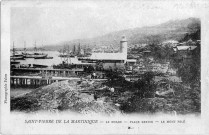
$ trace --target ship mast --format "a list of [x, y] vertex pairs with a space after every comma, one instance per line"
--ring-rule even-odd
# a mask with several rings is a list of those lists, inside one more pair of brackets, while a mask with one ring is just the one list
[[14, 40], [13, 42], [13, 56], [15, 56], [15, 51], [14, 44]]
[[42, 46], [41, 51], [43, 52], [44, 51], [44, 47], [43, 42], [42, 40]]
[[80, 43], [79, 41], [79, 43], [77, 55], [80, 55], [81, 50]]
[[34, 46], [34, 51], [37, 51], [36, 42], [36, 40]]
[[86, 54], [86, 44], [84, 47], [84, 57]]
[[73, 55], [77, 54], [76, 53], [76, 48], [74, 44], [73, 49]]
[[[67, 58], [67, 62], [68, 66], [69, 64], [70, 56], [69, 58], [70, 54], [70, 48], [68, 44], [68, 49]], [[71, 62], [70, 61], [70, 63], [71, 63]]]
[[26, 41], [24, 41], [24, 53], [26, 53]]

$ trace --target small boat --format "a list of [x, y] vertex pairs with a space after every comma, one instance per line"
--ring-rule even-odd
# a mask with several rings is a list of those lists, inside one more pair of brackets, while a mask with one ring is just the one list
[[53, 59], [53, 57], [36, 57], [33, 59]]
[[72, 55], [66, 54], [60, 54], [59, 57], [70, 57]]
[[57, 57], [69, 58], [73, 58], [77, 55], [69, 54], [61, 54]]
[[34, 57], [34, 59], [45, 59], [47, 57], [43, 57], [42, 56], [38, 57]]
[[33, 67], [36, 68], [47, 68], [49, 66], [45, 65], [35, 64], [33, 64]]
[[53, 57], [47, 57], [44, 59], [53, 59]]
[[34, 59], [45, 59], [47, 56], [47, 54], [38, 54], [36, 53], [34, 57]]
[[61, 54], [57, 57], [66, 57], [66, 55], [62, 54]]
[[47, 57], [48, 54], [40, 53], [35, 53], [31, 54], [27, 53], [23, 55], [25, 56], [23, 57], [27, 58], [31, 58], [40, 59], [45, 59], [43, 58]]
[[16, 64], [20, 64], [20, 62], [16, 61], [10, 61], [10, 63], [11, 65]]
[[14, 55], [9, 57], [11, 58], [9, 59], [14, 60], [25, 60], [24, 56], [18, 56]]

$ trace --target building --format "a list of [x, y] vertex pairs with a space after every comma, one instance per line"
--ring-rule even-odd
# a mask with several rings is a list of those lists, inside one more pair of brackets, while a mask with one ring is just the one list
[[179, 42], [175, 40], [169, 40], [162, 42], [163, 47], [164, 46], [167, 45], [175, 47], [176, 46], [180, 43]]
[[[109, 69], [111, 70], [125, 68], [125, 64], [127, 63], [127, 56], [128, 48], [127, 41], [125, 36], [123, 36], [120, 42], [120, 49], [118, 53], [91, 53], [93, 54], [89, 57], [86, 57], [85, 60], [87, 60], [89, 62], [98, 63], [102, 63], [103, 69], [107, 70]], [[133, 62], [132, 60], [131, 62]]]
[[185, 63], [191, 63], [192, 61], [193, 54], [196, 49], [197, 51], [196, 47], [197, 49], [197, 46], [175, 46], [177, 47], [173, 48], [174, 50], [174, 58], [179, 61], [181, 61]]
[[175, 54], [176, 52], [176, 59], [182, 59], [191, 58], [192, 54], [193, 53], [191, 52], [195, 50], [197, 46], [177, 46], [173, 48], [174, 52]]

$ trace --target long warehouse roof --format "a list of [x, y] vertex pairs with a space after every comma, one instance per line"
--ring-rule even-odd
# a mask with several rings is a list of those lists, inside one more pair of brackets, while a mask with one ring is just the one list
[[90, 59], [97, 60], [127, 60], [127, 55], [126, 55], [123, 53], [92, 53], [91, 57], [90, 58]]

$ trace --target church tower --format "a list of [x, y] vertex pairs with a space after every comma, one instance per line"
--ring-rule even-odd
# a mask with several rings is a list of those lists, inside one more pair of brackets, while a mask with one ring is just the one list
[[122, 36], [122, 38], [120, 42], [120, 53], [123, 53], [124, 58], [127, 59], [128, 48], [127, 45], [127, 41], [125, 36]]

